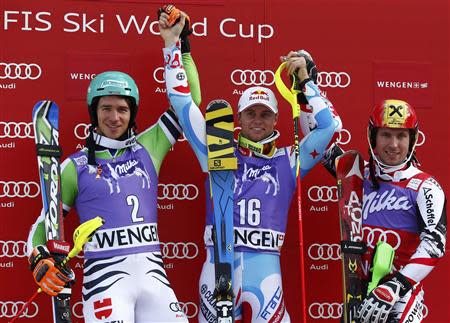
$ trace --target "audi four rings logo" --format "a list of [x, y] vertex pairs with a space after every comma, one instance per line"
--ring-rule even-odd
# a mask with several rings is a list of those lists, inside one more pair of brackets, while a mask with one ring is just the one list
[[27, 79], [34, 80], [38, 79], [42, 75], [42, 70], [40, 66], [34, 63], [29, 64], [23, 63], [10, 63], [0, 62], [0, 79], [9, 79], [14, 80], [19, 79], [23, 80]]
[[22, 139], [27, 138], [34, 138], [34, 132], [32, 123], [20, 122], [8, 122], [0, 121], [0, 138], [18, 138]]
[[313, 243], [308, 249], [308, 256], [313, 260], [339, 260], [341, 259], [340, 252], [341, 254], [340, 245], [338, 244], [323, 244]]
[[193, 200], [199, 196], [199, 190], [196, 185], [192, 184], [163, 184], [159, 183], [158, 186], [158, 199], [161, 200], [167, 199], [168, 200]]
[[40, 187], [38, 183], [34, 182], [30, 182], [20, 181], [16, 182], [12, 181], [0, 181], [0, 198], [4, 197], [11, 198], [17, 197], [18, 198], [34, 198], [39, 195], [40, 191]]
[[80, 123], [81, 124], [77, 124], [74, 129], [74, 134], [77, 139], [83, 140], [87, 138], [89, 134], [89, 130], [90, 124]]
[[274, 73], [270, 70], [251, 70], [245, 69], [247, 70], [235, 69], [231, 74], [231, 81], [236, 85], [242, 85], [269, 86], [274, 84]]
[[363, 235], [368, 247], [371, 248], [375, 248], [376, 244], [380, 241], [389, 243], [395, 251], [399, 247], [401, 243], [401, 239], [400, 235], [396, 232], [391, 230], [384, 230], [380, 228], [363, 227]]
[[337, 302], [333, 303], [321, 303], [315, 302], [310, 305], [308, 309], [309, 316], [314, 319], [339, 319], [341, 318], [343, 309], [342, 308], [342, 304]]
[[77, 302], [72, 306], [72, 312], [74, 316], [74, 317], [78, 318], [82, 318], [84, 317], [83, 312], [83, 305], [81, 301]]
[[185, 242], [160, 242], [162, 252], [162, 256], [167, 259], [193, 259], [198, 256], [199, 252], [198, 246], [192, 242], [183, 243]]
[[313, 202], [338, 202], [337, 186], [311, 186], [308, 190], [308, 195], [309, 199]]
[[317, 81], [319, 86], [323, 87], [340, 88], [344, 88], [349, 86], [351, 82], [350, 76], [348, 73], [344, 72], [323, 72], [323, 71], [318, 73], [318, 77]]
[[198, 309], [197, 305], [193, 302], [173, 302], [169, 304], [169, 308], [174, 312], [183, 312], [188, 319], [196, 317], [198, 313]]
[[165, 83], [165, 72], [164, 67], [159, 67], [155, 69], [153, 73], [153, 77], [156, 82], [161, 84], [164, 83]]
[[426, 138], [424, 133], [423, 132], [419, 130], [418, 133], [418, 137], [416, 145], [417, 147], [422, 146], [425, 142]]
[[347, 129], [343, 129], [338, 133], [338, 137], [337, 140], [336, 140], [338, 144], [345, 145], [349, 143], [351, 139], [351, 135], [350, 133]]
[[[17, 314], [22, 308], [25, 303], [26, 302], [19, 301], [13, 302], [15, 301], [0, 301], [0, 318], [12, 318], [16, 316]], [[35, 302], [31, 302], [29, 305], [19, 317], [31, 318], [35, 317], [38, 313], [39, 312], [39, 308], [37, 304]]]
[[27, 257], [27, 245], [25, 241], [15, 241], [11, 240], [3, 241], [5, 240], [0, 240], [0, 258], [4, 257], [9, 258], [17, 257], [22, 258]]

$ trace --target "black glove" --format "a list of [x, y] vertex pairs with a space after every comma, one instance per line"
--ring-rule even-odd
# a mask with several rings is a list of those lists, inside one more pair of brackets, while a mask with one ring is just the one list
[[[316, 84], [317, 84], [318, 72], [316, 65], [313, 60], [311, 56], [307, 51], [303, 50], [298, 50], [297, 53], [299, 57], [303, 57], [305, 58], [307, 71], [309, 78], [304, 80], [301, 82], [296, 84], [296, 88], [301, 91], [304, 87], [305, 83], [306, 83], [311, 80]], [[300, 103], [304, 104], [308, 104], [308, 102], [303, 92], [299, 93], [297, 98]], [[295, 81], [298, 82], [298, 78], [295, 78]]]
[[[171, 27], [176, 24], [180, 21], [181, 17], [180, 10], [175, 7], [176, 6], [170, 5], [166, 5], [158, 9], [157, 14], [159, 20], [161, 14], [164, 12], [169, 16], [169, 23]], [[191, 28], [190, 19], [188, 15], [186, 18], [185, 24], [182, 31], [180, 35], [181, 49], [182, 54], [190, 52], [190, 44], [188, 36], [193, 33], [193, 29]]]
[[413, 287], [405, 276], [398, 272], [397, 272], [392, 278], [375, 288], [362, 302], [357, 311], [357, 317], [360, 323], [364, 323], [377, 322], [382, 323], [386, 322], [391, 311], [396, 302], [408, 292]]

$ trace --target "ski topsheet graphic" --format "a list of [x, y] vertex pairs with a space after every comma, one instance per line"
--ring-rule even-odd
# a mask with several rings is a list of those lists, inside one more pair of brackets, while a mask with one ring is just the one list
[[207, 106], [206, 115], [206, 126], [207, 138], [209, 175], [214, 217], [213, 235], [214, 243], [215, 275], [215, 290], [217, 317], [217, 322], [221, 323], [230, 322], [234, 322], [234, 298], [232, 285], [233, 277], [234, 240], [233, 237], [233, 210], [234, 202], [233, 198], [234, 178], [234, 170], [237, 169], [237, 160], [234, 154], [234, 139], [233, 134], [234, 128], [232, 107], [226, 101], [220, 100], [214, 100]]
[[362, 156], [356, 151], [351, 151], [346, 152], [336, 159], [336, 173], [338, 188], [338, 199], [340, 219], [341, 243], [341, 253], [343, 269], [343, 291], [344, 297], [343, 322], [348, 323], [355, 322], [356, 311], [361, 302], [365, 297], [362, 281], [362, 255], [366, 250], [366, 246], [363, 240], [362, 215], [363, 180], [364, 162]]
[[[32, 112], [38, 165], [43, 206], [45, 214], [45, 228], [47, 240], [64, 240], [63, 212], [62, 208], [60, 174], [60, 159], [62, 152], [59, 143], [59, 133], [58, 122], [59, 108], [53, 101], [39, 101], [34, 107]], [[53, 316], [53, 322], [58, 323], [66, 323], [71, 322], [71, 310], [70, 306], [71, 288], [67, 287], [59, 294], [52, 298]], [[65, 255], [53, 255], [57, 263], [64, 259]]]

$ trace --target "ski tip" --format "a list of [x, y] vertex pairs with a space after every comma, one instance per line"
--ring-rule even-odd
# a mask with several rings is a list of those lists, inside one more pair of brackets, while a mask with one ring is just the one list
[[51, 112], [52, 111], [56, 111], [59, 109], [57, 105], [54, 101], [48, 100], [39, 100], [34, 106], [32, 111], [32, 115], [35, 116], [35, 114], [39, 111], [43, 109]]
[[221, 99], [214, 99], [216, 100], [212, 100], [207, 106], [206, 110], [208, 111], [212, 111], [220, 109], [230, 107], [231, 109], [231, 105], [225, 100]]

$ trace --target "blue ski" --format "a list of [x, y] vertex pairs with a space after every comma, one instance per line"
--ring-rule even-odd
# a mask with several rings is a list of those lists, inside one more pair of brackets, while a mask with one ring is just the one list
[[234, 172], [237, 168], [237, 159], [234, 154], [234, 144], [233, 133], [234, 129], [233, 116], [233, 112], [231, 106], [225, 100], [214, 100], [208, 104], [206, 111], [206, 126], [208, 153], [208, 160], [209, 176], [214, 216], [213, 236], [214, 242], [215, 276], [215, 290], [217, 319], [217, 323], [234, 322], [234, 298], [232, 285], [233, 279], [233, 262], [234, 254], [233, 211], [234, 201], [233, 197], [234, 181]]

